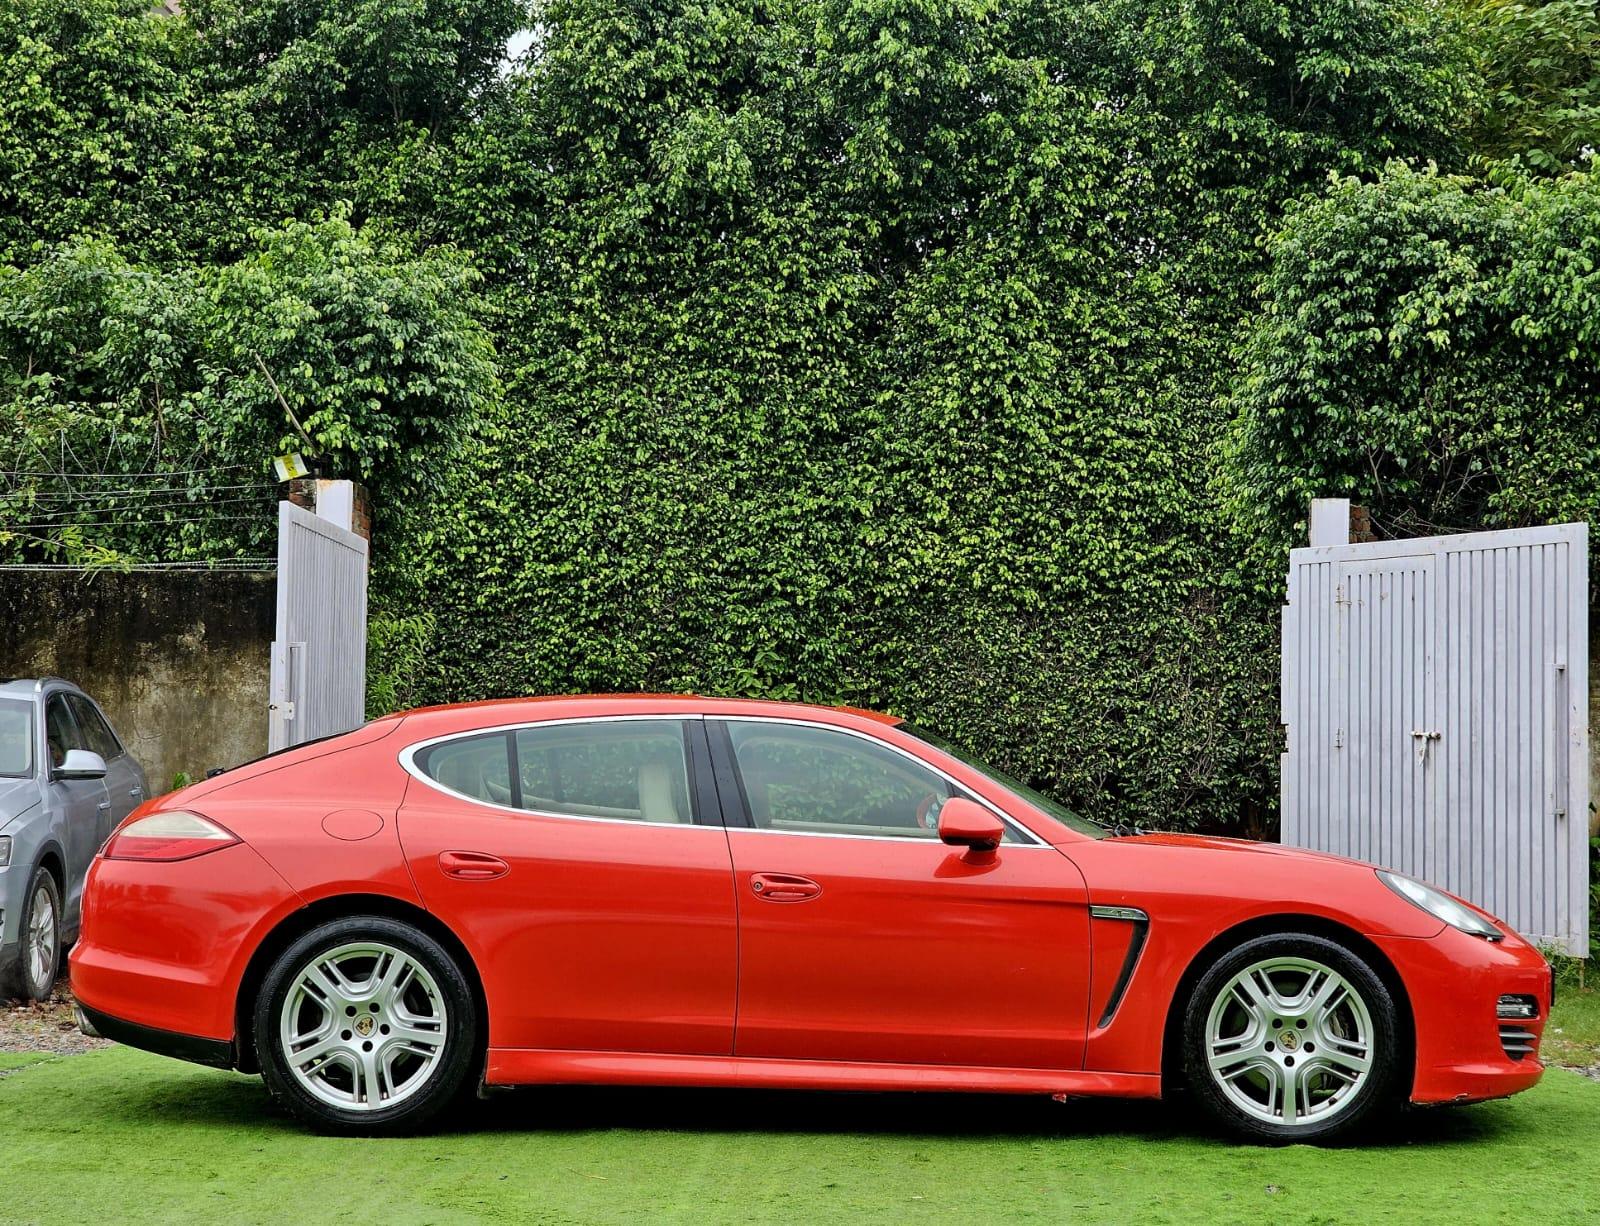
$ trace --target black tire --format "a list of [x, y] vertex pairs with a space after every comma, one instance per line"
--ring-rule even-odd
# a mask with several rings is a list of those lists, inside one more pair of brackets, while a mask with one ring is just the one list
[[[1351, 1136], [1373, 1115], [1397, 1108], [1401, 1076], [1407, 1072], [1399, 1013], [1391, 992], [1366, 960], [1339, 942], [1305, 932], [1257, 936], [1223, 955], [1202, 974], [1184, 1007], [1182, 1053], [1187, 1086], [1211, 1117], [1231, 1132], [1253, 1141], [1269, 1143], [1323, 1142]], [[1271, 1088], [1275, 1077], [1286, 1077], [1298, 1057], [1302, 1072], [1317, 1054], [1304, 1041], [1316, 1032], [1291, 1010], [1282, 1018], [1269, 1018], [1274, 1029], [1261, 1032], [1277, 1068], [1274, 1077], [1252, 1070], [1232, 1079], [1239, 1095], [1261, 1098], [1260, 1110], [1280, 1116], [1276, 1123], [1252, 1113], [1236, 1102], [1211, 1068], [1208, 1031], [1214, 1006], [1225, 1020], [1231, 1008], [1247, 1027], [1250, 1019], [1228, 987], [1246, 969], [1278, 959], [1304, 960], [1335, 972], [1359, 1001], [1370, 1021], [1367, 1075], [1352, 1089], [1329, 1090], [1344, 1079], [1328, 1071], [1315, 1074], [1293, 1106], [1300, 1118], [1292, 1124], [1282, 1123], [1284, 1090]], [[1356, 1004], [1337, 1005], [1329, 1024], [1350, 1031]], [[1292, 966], [1276, 973], [1293, 985], [1296, 972]], [[1315, 1093], [1326, 1096], [1308, 1113]]]
[[[47, 868], [41, 866], [35, 869], [25, 896], [20, 929], [22, 938], [17, 961], [0, 983], [0, 999], [11, 998], [34, 1002], [46, 1001], [51, 996], [62, 964], [63, 950], [61, 932], [62, 906], [60, 889], [54, 877]], [[52, 919], [50, 940], [52, 948], [42, 975], [35, 975], [30, 953], [34, 919], [41, 892], [48, 898]]]
[[[322, 1132], [340, 1135], [391, 1135], [417, 1131], [463, 1092], [480, 1061], [478, 1006], [467, 976], [452, 954], [430, 935], [407, 923], [379, 915], [342, 918], [322, 924], [294, 942], [274, 960], [261, 985], [252, 1010], [252, 1030], [264, 1081], [273, 1098], [295, 1115]], [[290, 1068], [280, 1030], [285, 1008], [301, 974], [313, 960], [347, 946], [372, 942], [405, 954], [427, 972], [438, 992], [426, 994], [443, 1012], [445, 1038], [436, 1065], [395, 1105], [365, 1108], [341, 1107], [318, 1098]]]

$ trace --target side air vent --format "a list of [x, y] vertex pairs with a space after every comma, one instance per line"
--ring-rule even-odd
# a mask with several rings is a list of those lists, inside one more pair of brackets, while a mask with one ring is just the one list
[[1538, 1038], [1535, 1034], [1514, 1025], [1500, 1025], [1499, 1030], [1501, 1044], [1507, 1056], [1514, 1060], [1521, 1060], [1536, 1051]]

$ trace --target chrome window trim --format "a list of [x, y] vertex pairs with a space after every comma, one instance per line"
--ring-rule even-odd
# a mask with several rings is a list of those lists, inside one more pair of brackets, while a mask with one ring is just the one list
[[[569, 821], [592, 822], [658, 829], [696, 829], [718, 831], [726, 829], [720, 821], [708, 824], [693, 820], [685, 822], [650, 822], [642, 819], [616, 818], [553, 812], [538, 809], [518, 808], [480, 799], [450, 788], [427, 775], [414, 760], [418, 754], [435, 745], [457, 740], [515, 732], [522, 729], [564, 724], [581, 724], [623, 722], [677, 722], [705, 718], [699, 713], [682, 714], [653, 713], [601, 716], [567, 716], [494, 725], [443, 734], [408, 745], [398, 755], [399, 763], [408, 774], [434, 791], [494, 812], [516, 817], [535, 816]], [[689, 754], [685, 747], [686, 768]]]
[[[951, 774], [911, 752], [864, 731], [824, 721], [785, 717], [692, 712], [684, 713], [634, 713], [598, 716], [572, 715], [511, 722], [446, 733], [410, 744], [399, 752], [398, 761], [407, 774], [438, 793], [508, 816], [536, 816], [565, 820], [608, 823], [636, 827], [744, 831], [761, 834], [931, 845], [939, 840], [916, 837], [765, 829], [752, 826], [728, 826], [719, 821], [707, 825], [699, 822], [645, 822], [640, 819], [598, 817], [516, 808], [483, 800], [454, 790], [428, 776], [415, 762], [416, 754], [442, 742], [559, 724], [716, 719], [726, 722], [768, 723], [816, 728], [851, 735], [897, 754], [970, 794], [970, 790]], [[1025, 838], [1021, 842], [1002, 844], [1002, 848], [1054, 850], [1053, 846], [1017, 819], [979, 795], [971, 798]]]
[[[1000, 819], [1005, 826], [1020, 833], [1025, 839], [1009, 844], [1002, 844], [1002, 848], [1054, 848], [1030, 828], [988, 800], [975, 794], [951, 774], [909, 751], [864, 731], [822, 721], [785, 717], [708, 714], [704, 718], [720, 720], [727, 723], [765, 723], [815, 728], [852, 736], [897, 754], [959, 789]], [[916, 836], [867, 835], [813, 831], [789, 831], [753, 826], [728, 828], [732, 830], [746, 830], [763, 834], [805, 837], [842, 838], [899, 843], [937, 843], [937, 837], [931, 840]]]

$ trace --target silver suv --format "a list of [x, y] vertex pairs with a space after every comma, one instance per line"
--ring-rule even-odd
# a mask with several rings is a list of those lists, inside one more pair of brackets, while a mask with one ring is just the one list
[[146, 781], [143, 769], [126, 750], [97, 705], [79, 687], [58, 678], [0, 680], [0, 1000], [13, 995], [37, 1001], [49, 997], [65, 948], [77, 937], [83, 884], [89, 865], [113, 828], [145, 798]]

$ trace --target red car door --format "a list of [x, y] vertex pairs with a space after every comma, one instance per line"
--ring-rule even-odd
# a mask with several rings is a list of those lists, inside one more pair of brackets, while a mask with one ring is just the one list
[[725, 807], [732, 791], [745, 826], [729, 826], [740, 927], [739, 1011], [735, 1050], [738, 1056], [1072, 1070], [1082, 1066], [1089, 987], [1089, 927], [1084, 879], [1067, 858], [1008, 820], [1007, 839], [987, 864], [937, 840], [938, 806], [961, 788], [927, 764], [866, 734], [792, 720], [707, 720]]
[[729, 850], [715, 807], [700, 723], [670, 718], [618, 718], [546, 723], [452, 736], [410, 747], [401, 756], [412, 777], [399, 816], [400, 839], [423, 903], [466, 941], [485, 981], [491, 1048], [595, 1050], [720, 1055], [731, 1053], [738, 940]]

